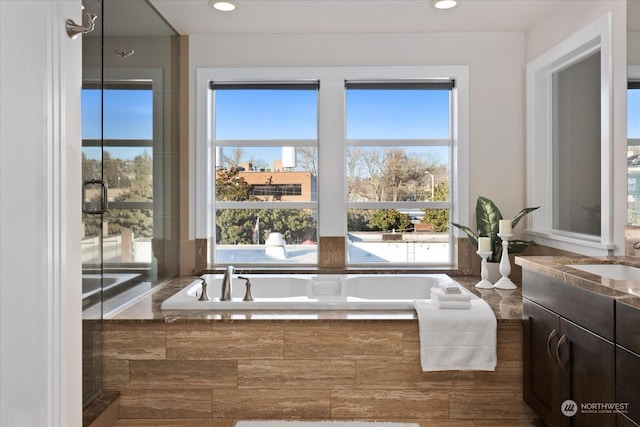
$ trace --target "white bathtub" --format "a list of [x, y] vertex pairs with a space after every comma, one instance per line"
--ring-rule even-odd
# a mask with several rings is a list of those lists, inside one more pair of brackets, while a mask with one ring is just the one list
[[[211, 301], [198, 301], [201, 290], [201, 280], [196, 280], [163, 302], [160, 308], [168, 310], [412, 310], [414, 299], [429, 299], [431, 288], [438, 285], [458, 285], [446, 274], [417, 274], [397, 275], [393, 274], [365, 275], [309, 275], [295, 274], [290, 275], [251, 274], [242, 276], [249, 277], [252, 283], [251, 290], [254, 301], [242, 301], [245, 294], [245, 281], [234, 275], [232, 282], [232, 301], [220, 301], [222, 275], [203, 275], [208, 284], [207, 291]], [[471, 293], [460, 286], [463, 292]], [[471, 298], [477, 298], [473, 293]]]

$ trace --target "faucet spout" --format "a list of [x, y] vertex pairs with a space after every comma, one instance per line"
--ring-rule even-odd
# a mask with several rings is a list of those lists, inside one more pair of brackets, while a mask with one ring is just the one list
[[220, 301], [231, 301], [232, 280], [232, 276], [234, 272], [234, 267], [230, 265], [227, 268], [223, 277], [222, 284], [222, 291]]

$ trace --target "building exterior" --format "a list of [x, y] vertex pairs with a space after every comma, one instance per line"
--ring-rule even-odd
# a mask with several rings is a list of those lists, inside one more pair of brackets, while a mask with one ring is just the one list
[[267, 169], [254, 170], [252, 163], [241, 163], [239, 176], [245, 180], [251, 187], [251, 194], [258, 199], [268, 201], [289, 201], [293, 202], [310, 201], [316, 199], [317, 191], [317, 181], [315, 176], [310, 172], [289, 170], [281, 166], [282, 162], [278, 160], [274, 162], [274, 169]]

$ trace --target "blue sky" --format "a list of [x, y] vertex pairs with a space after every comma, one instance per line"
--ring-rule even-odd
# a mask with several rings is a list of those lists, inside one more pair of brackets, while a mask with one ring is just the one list
[[628, 111], [627, 109], [628, 118], [627, 122], [628, 124], [628, 138], [640, 138], [640, 89], [633, 89], [627, 91]]
[[[317, 135], [317, 109], [316, 90], [299, 90], [277, 91], [265, 90], [221, 90], [216, 92], [216, 125], [215, 134], [217, 139], [314, 139]], [[382, 90], [350, 90], [347, 99], [347, 138], [354, 139], [372, 138], [376, 139], [393, 138], [447, 138], [449, 134], [448, 109], [449, 95], [448, 91], [431, 91], [409, 90], [398, 91]]]
[[[280, 91], [262, 90], [218, 90], [216, 94], [216, 139], [315, 139], [317, 135], [317, 107], [316, 90], [294, 90]], [[349, 90], [347, 97], [347, 138], [357, 139], [400, 138], [449, 138], [448, 107], [448, 91], [431, 91], [409, 90], [398, 91], [378, 90]], [[149, 140], [153, 138], [153, 95], [151, 90], [106, 90], [104, 94], [104, 139], [138, 139]], [[101, 109], [100, 89], [84, 89], [82, 93], [82, 139], [101, 139]], [[628, 137], [640, 139], [640, 90], [629, 90], [628, 95]], [[113, 158], [131, 159], [143, 151], [143, 147], [130, 148], [108, 147]], [[256, 158], [262, 156], [270, 167], [274, 158], [273, 150], [262, 150], [258, 147], [249, 147], [245, 151]], [[100, 148], [86, 147], [85, 152], [89, 158], [100, 158]], [[445, 157], [446, 149], [440, 155]]]
[[[231, 140], [290, 139], [317, 139], [317, 92], [313, 90], [296, 90], [278, 91], [261, 89], [257, 90], [216, 90], [215, 135], [217, 139]], [[436, 91], [406, 90], [401, 91], [379, 90], [350, 90], [347, 99], [347, 139], [398, 139], [449, 138], [448, 106], [450, 93], [446, 90]], [[256, 147], [245, 147], [246, 157], [263, 158], [270, 167], [274, 159], [273, 150]], [[430, 153], [437, 153], [443, 162], [447, 160], [448, 149], [431, 149]], [[417, 153], [426, 151], [412, 146], [408, 151]], [[225, 147], [225, 155], [232, 150]]]
[[[110, 139], [149, 140], [153, 139], [153, 95], [151, 90], [111, 90], [104, 91], [104, 139]], [[101, 91], [97, 89], [83, 89], [82, 94], [82, 139], [101, 139], [102, 118], [101, 113]], [[143, 151], [145, 147], [132, 148], [126, 147], [110, 147], [105, 150], [110, 152], [113, 158], [132, 159]], [[84, 151], [88, 158], [100, 159], [100, 149], [96, 147], [85, 147]], [[146, 147], [147, 151], [151, 154], [151, 147]]]

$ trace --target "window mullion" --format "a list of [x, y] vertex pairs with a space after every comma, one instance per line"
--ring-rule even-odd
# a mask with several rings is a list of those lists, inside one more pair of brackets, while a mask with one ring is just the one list
[[451, 146], [451, 139], [347, 139], [347, 145], [350, 146], [438, 146], [447, 147]]
[[345, 147], [344, 142], [346, 133], [345, 126], [345, 104], [344, 79], [322, 79], [319, 94], [319, 120], [318, 171], [319, 229], [318, 236], [343, 236], [347, 234], [346, 223], [346, 204]]

